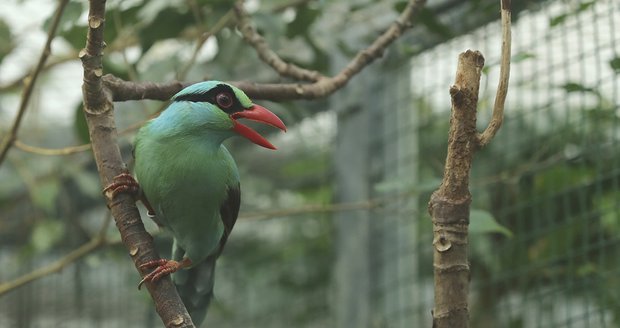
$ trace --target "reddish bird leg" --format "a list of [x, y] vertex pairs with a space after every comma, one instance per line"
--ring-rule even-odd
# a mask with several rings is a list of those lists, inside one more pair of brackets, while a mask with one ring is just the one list
[[154, 270], [142, 278], [138, 285], [139, 290], [144, 282], [149, 282], [153, 283], [165, 276], [192, 265], [191, 259], [187, 258], [183, 258], [183, 260], [179, 262], [173, 260], [161, 259], [150, 261], [140, 265], [140, 269], [155, 268]]
[[113, 178], [113, 182], [107, 186], [103, 189], [103, 193], [110, 198], [114, 198], [117, 194], [122, 193], [127, 193], [131, 194], [135, 198], [143, 203], [147, 209], [147, 214], [150, 218], [155, 216], [155, 212], [154, 210], [144, 195], [141, 191], [138, 182], [127, 172], [123, 172]]

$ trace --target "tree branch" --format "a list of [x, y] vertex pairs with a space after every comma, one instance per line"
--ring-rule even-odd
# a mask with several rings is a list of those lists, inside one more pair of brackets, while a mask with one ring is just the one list
[[[45, 72], [59, 65], [75, 60], [76, 54], [75, 52], [71, 52], [71, 53], [60, 56], [56, 56], [46, 62], [40, 72]], [[26, 72], [26, 73], [18, 77], [11, 81], [4, 84], [0, 85], [0, 92], [9, 91], [13, 89], [16, 89], [24, 85], [24, 80], [27, 79], [31, 72]]]
[[[387, 197], [376, 198], [355, 202], [349, 202], [329, 204], [315, 204], [305, 205], [297, 207], [272, 210], [262, 210], [247, 212], [241, 212], [238, 219], [242, 221], [251, 220], [261, 220], [279, 217], [288, 217], [307, 214], [322, 213], [328, 213], [376, 209], [388, 204], [393, 203], [418, 192], [409, 191]], [[12, 281], [0, 284], [0, 296], [12, 290], [42, 278], [46, 276], [60, 271], [69, 265], [105, 245], [116, 245], [122, 241], [118, 241], [107, 242], [105, 235], [111, 218], [109, 215], [105, 221], [98, 234], [85, 244], [67, 254], [55, 262], [26, 274]]]
[[0, 165], [2, 164], [9, 150], [17, 138], [17, 133], [25, 113], [34, 88], [35, 83], [40, 75], [51, 52], [51, 43], [55, 36], [61, 18], [68, 1], [69, 0], [61, 0], [58, 4], [48, 34], [47, 39], [36, 66], [30, 77], [25, 79], [25, 85], [17, 115], [9, 132], [5, 137], [0, 146]]
[[[90, 0], [86, 46], [79, 54], [84, 70], [83, 96], [84, 100], [84, 111], [88, 125], [93, 151], [103, 186], [110, 184], [115, 177], [126, 170], [119, 150], [113, 112], [113, 104], [111, 95], [102, 82], [102, 52], [104, 45], [103, 35], [105, 22], [105, 0]], [[119, 194], [115, 197], [106, 193], [106, 200], [120, 233], [123, 244], [127, 247], [137, 269], [147, 261], [159, 258], [155, 251], [152, 238], [145, 230], [133, 198], [127, 194]], [[156, 310], [166, 327], [194, 327], [190, 317], [170, 279], [166, 278], [154, 284], [149, 283], [145, 284], [155, 304]]]
[[492, 114], [492, 118], [488, 126], [483, 133], [478, 135], [478, 143], [480, 147], [486, 146], [493, 138], [501, 126], [503, 121], [504, 105], [508, 90], [510, 71], [511, 47], [511, 0], [501, 0], [501, 11], [502, 43], [500, 65], [500, 78], [497, 90]]
[[474, 152], [491, 140], [501, 125], [503, 118], [503, 108], [508, 86], [510, 55], [510, 0], [501, 0], [502, 24], [502, 63], [496, 101], [491, 122], [486, 130], [480, 136], [476, 130], [476, 115], [481, 72], [484, 65], [484, 58], [480, 52], [469, 50], [459, 55], [455, 84], [449, 89], [452, 103], [448, 147], [443, 179], [439, 189], [432, 194], [428, 209], [432, 217], [434, 254], [433, 258], [435, 299], [433, 313], [433, 328], [469, 328], [469, 313], [468, 298], [470, 275], [468, 256], [468, 232], [471, 196], [469, 189], [469, 178]]
[[45, 148], [28, 145], [22, 142], [18, 138], [14, 142], [14, 146], [18, 149], [27, 152], [40, 155], [51, 156], [59, 156], [72, 154], [86, 151], [91, 149], [91, 144], [86, 144], [55, 149], [49, 148]]
[[[343, 87], [351, 78], [372, 62], [383, 54], [384, 50], [408, 28], [412, 26], [411, 20], [425, 4], [425, 0], [410, 0], [397, 20], [367, 48], [362, 50], [336, 75], [332, 77], [323, 77], [312, 83], [307, 84], [297, 83], [273, 84], [262, 84], [245, 81], [235, 81], [229, 82], [244, 91], [250, 98], [277, 101], [304, 99], [314, 99], [326, 97]], [[107, 74], [103, 79], [107, 89], [112, 93], [112, 100], [120, 101], [150, 99], [159, 100], [167, 100], [173, 95], [184, 87], [193, 83], [185, 82], [160, 83], [140, 82], [128, 82]], [[256, 31], [246, 29], [245, 34], [249, 31]], [[252, 39], [256, 36], [248, 36]]]
[[455, 84], [450, 88], [452, 103], [452, 111], [448, 141], [448, 148], [443, 179], [439, 189], [432, 194], [429, 204], [429, 212], [432, 218], [434, 255], [433, 260], [435, 283], [435, 301], [433, 313], [433, 328], [467, 328], [469, 318], [468, 297], [470, 273], [468, 258], [468, 231], [471, 196], [469, 190], [469, 176], [474, 152], [476, 148], [476, 111], [480, 78], [484, 60], [481, 52], [468, 50], [459, 55]]

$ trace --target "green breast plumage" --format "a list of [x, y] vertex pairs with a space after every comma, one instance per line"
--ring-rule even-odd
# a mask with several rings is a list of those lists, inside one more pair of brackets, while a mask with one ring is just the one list
[[217, 138], [199, 133], [185, 133], [185, 129], [155, 121], [151, 121], [140, 130], [136, 139], [135, 150], [135, 173], [144, 193], [156, 212], [157, 221], [170, 230], [179, 246], [185, 251], [185, 255], [191, 259], [193, 263], [197, 263], [218, 251], [220, 242], [225, 233], [225, 226], [222, 220], [221, 209], [229, 194], [229, 189], [239, 189], [239, 176], [235, 162], [228, 151]]

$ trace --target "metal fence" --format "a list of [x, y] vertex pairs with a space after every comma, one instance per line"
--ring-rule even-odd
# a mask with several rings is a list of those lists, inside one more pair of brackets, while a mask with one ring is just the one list
[[[590, 1], [554, 1], [541, 3], [513, 17], [513, 63], [505, 123], [495, 140], [475, 157], [471, 183], [473, 203], [470, 261], [472, 265], [471, 327], [620, 327], [620, 28], [620, 4], [614, 0]], [[430, 327], [432, 303], [432, 226], [425, 207], [443, 172], [450, 105], [448, 87], [453, 82], [458, 53], [470, 47], [485, 54], [486, 66], [480, 98], [479, 117], [480, 127], [488, 120], [498, 75], [499, 23], [493, 22], [464, 35], [416, 53], [412, 59], [392, 53], [387, 61], [366, 71], [331, 103], [338, 130], [331, 155], [325, 162], [324, 185], [330, 191], [317, 198], [343, 205], [293, 217], [285, 215], [258, 221], [240, 221], [218, 266], [215, 301], [206, 322], [207, 327]], [[0, 327], [151, 327], [160, 325], [147, 296], [134, 292], [137, 277], [121, 249], [114, 246], [67, 269], [0, 298]], [[2, 280], [12, 278], [41, 264], [17, 263], [14, 257], [0, 254]]]
[[[619, 126], [620, 80], [619, 76], [620, 36], [617, 28], [620, 17], [620, 5], [613, 1], [551, 1], [534, 10], [521, 13], [515, 23], [513, 33], [513, 64], [505, 124], [491, 146], [479, 152], [474, 162], [472, 185], [473, 209], [487, 211], [512, 232], [512, 237], [500, 234], [472, 234], [471, 239], [472, 289], [472, 327], [615, 327], [620, 325], [620, 294], [618, 290], [620, 227], [619, 202]], [[469, 35], [440, 45], [413, 60], [413, 90], [415, 102], [431, 108], [420, 119], [420, 125], [441, 126], [448, 115], [439, 111], [448, 108], [445, 87], [451, 82], [456, 52], [467, 47], [477, 47], [486, 55], [488, 70], [483, 84], [479, 120], [482, 126], [488, 119], [497, 77], [498, 45], [498, 26], [494, 22]], [[426, 158], [420, 169], [439, 174], [427, 156], [438, 143], [425, 126], [419, 130], [421, 154]], [[472, 215], [472, 224], [481, 219], [480, 215]], [[443, 157], [432, 157], [438, 161]]]
[[[476, 327], [616, 327], [620, 325], [620, 261], [619, 169], [620, 37], [617, 27], [620, 17], [620, 4], [612, 1], [549, 1], [515, 15], [511, 82], [505, 123], [496, 139], [475, 158], [471, 184], [473, 193], [470, 261], [472, 265], [471, 326]], [[359, 219], [339, 228], [341, 239], [356, 239], [356, 247], [337, 258], [349, 264], [350, 287], [370, 299], [358, 302], [358, 309], [343, 304], [339, 327], [430, 327], [432, 303], [431, 225], [426, 209], [430, 191], [435, 188], [442, 174], [450, 109], [448, 87], [453, 82], [458, 53], [468, 48], [478, 49], [486, 56], [486, 67], [482, 83], [479, 111], [480, 128], [488, 121], [497, 82], [500, 38], [498, 22], [493, 22], [472, 32], [421, 52], [409, 63], [366, 76], [370, 81], [352, 96], [352, 103], [339, 116], [339, 145], [345, 148], [356, 143], [367, 148], [356, 150], [361, 159], [345, 153], [336, 165], [340, 185], [350, 186], [341, 193], [350, 197], [357, 190], [358, 197], [390, 199], [383, 207], [362, 214], [345, 214]], [[368, 256], [362, 263], [369, 271], [359, 274], [359, 261], [349, 258], [362, 253]], [[419, 202], [407, 203], [403, 195], [413, 195]], [[346, 128], [350, 125], [363, 127], [362, 132]], [[382, 95], [378, 99], [359, 95]], [[365, 278], [363, 285], [353, 278]], [[348, 301], [355, 302], [355, 293]]]

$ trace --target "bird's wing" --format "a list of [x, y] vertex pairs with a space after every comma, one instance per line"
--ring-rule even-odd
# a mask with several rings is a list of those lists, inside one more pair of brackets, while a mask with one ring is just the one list
[[237, 219], [240, 205], [240, 187], [238, 183], [236, 186], [230, 187], [227, 192], [227, 196], [220, 208], [220, 213], [221, 219], [224, 225], [224, 232], [220, 240], [220, 248], [217, 254], [218, 256], [222, 251], [227, 240], [232, 230]]

